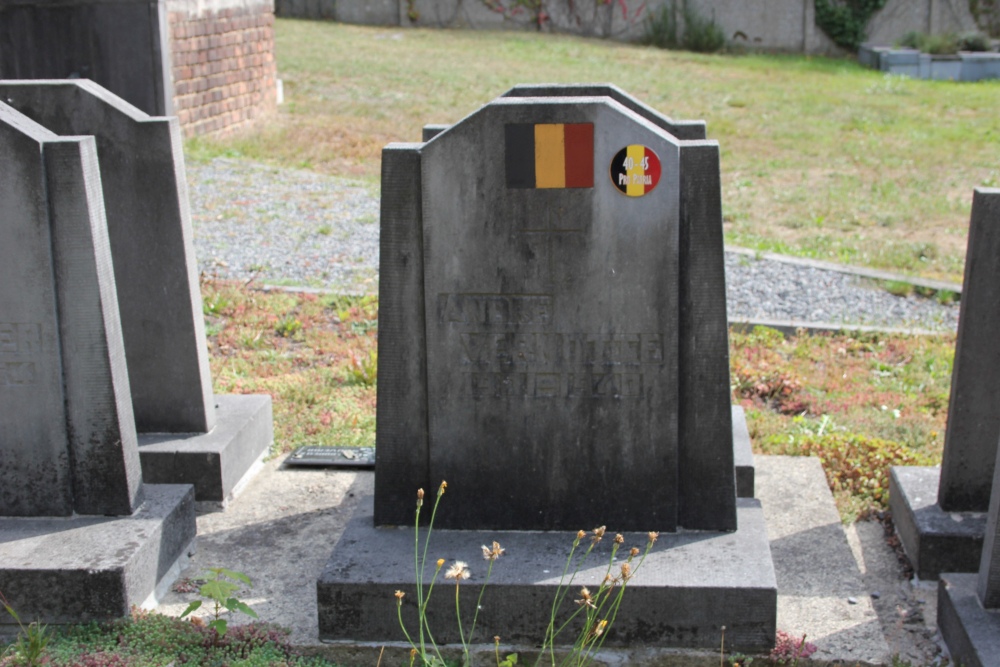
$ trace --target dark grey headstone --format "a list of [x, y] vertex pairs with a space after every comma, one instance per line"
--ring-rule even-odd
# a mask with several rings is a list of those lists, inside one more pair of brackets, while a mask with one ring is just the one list
[[707, 138], [705, 121], [698, 120], [692, 121], [676, 120], [668, 117], [612, 84], [519, 84], [502, 95], [506, 97], [559, 97], [604, 96], [612, 99], [681, 140], [698, 140]]
[[[717, 146], [714, 142], [683, 142], [608, 97], [500, 98], [423, 145], [389, 147], [383, 167], [394, 196], [383, 193], [383, 250], [380, 293], [380, 358], [376, 522], [409, 523], [415, 488], [433, 489], [444, 478], [457, 498], [441, 525], [454, 528], [575, 529], [598, 520], [627, 530], [736, 529], [736, 512]], [[592, 187], [523, 187], [529, 149], [520, 161], [515, 130], [559, 123], [593, 124]], [[642, 196], [625, 196], [611, 179], [612, 158], [628, 145], [642, 145], [656, 154], [663, 169], [658, 184]]]
[[0, 516], [62, 516], [74, 514], [129, 515], [141, 501], [141, 473], [130, 399], [95, 142], [92, 137], [58, 137], [0, 102], [0, 210], [6, 211], [0, 239], [0, 418]]
[[147, 113], [160, 115], [173, 113], [173, 93], [170, 75], [170, 37], [166, 17], [168, 0], [117, 0], [110, 2], [91, 0], [4, 0], [0, 5], [0, 79], [91, 79]]
[[58, 135], [92, 135], [96, 137], [125, 347], [137, 432], [205, 433], [216, 424], [200, 294], [198, 285], [180, 130], [176, 118], [151, 117], [91, 81], [0, 81], [0, 99]]
[[976, 188], [974, 196], [970, 226], [949, 410], [938, 497], [942, 510], [984, 512], [988, 509], [1000, 430], [1000, 351], [996, 336], [1000, 328], [1000, 195], [1000, 189]]

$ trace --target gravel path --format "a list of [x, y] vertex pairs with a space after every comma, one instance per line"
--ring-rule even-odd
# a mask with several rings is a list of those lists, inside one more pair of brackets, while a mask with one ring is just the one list
[[[377, 288], [378, 242], [378, 191], [366, 184], [300, 170], [282, 169], [242, 160], [219, 158], [206, 163], [188, 163], [187, 170], [196, 249], [200, 271], [223, 278], [248, 279], [255, 277], [262, 283], [317, 287], [352, 292], [374, 292]], [[958, 305], [942, 306], [932, 299], [915, 296], [898, 298], [862, 279], [838, 272], [795, 266], [728, 252], [726, 258], [728, 312], [731, 318], [742, 318], [950, 330], [957, 328]]]

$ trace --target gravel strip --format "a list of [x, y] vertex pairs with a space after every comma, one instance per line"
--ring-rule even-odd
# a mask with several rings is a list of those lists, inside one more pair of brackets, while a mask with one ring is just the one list
[[[259, 281], [268, 284], [316, 287], [351, 293], [375, 292], [377, 288], [379, 213], [377, 189], [362, 183], [301, 170], [278, 168], [238, 159], [219, 158], [206, 163], [189, 163], [187, 167], [195, 246], [201, 272], [221, 278]], [[839, 272], [788, 265], [780, 262], [726, 253], [728, 315], [732, 317], [824, 323], [870, 325], [952, 331], [957, 327], [959, 306], [938, 304], [934, 299], [916, 296], [896, 297], [865, 280]]]

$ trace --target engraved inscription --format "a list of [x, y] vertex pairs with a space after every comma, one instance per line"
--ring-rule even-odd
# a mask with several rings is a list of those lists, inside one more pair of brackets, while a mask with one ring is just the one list
[[439, 294], [438, 299], [438, 320], [441, 324], [452, 325], [461, 325], [479, 330], [519, 328], [527, 326], [546, 327], [550, 324], [552, 313], [552, 297], [547, 295], [454, 294]]
[[20, 323], [0, 322], [0, 387], [12, 387], [34, 385], [37, 379], [36, 357], [43, 352], [42, 324], [36, 323]]
[[643, 374], [638, 372], [606, 372], [563, 372], [559, 373], [527, 372], [501, 373], [495, 372], [473, 372], [468, 374], [470, 391], [474, 400], [532, 397], [536, 398], [581, 397], [600, 398], [642, 397], [643, 393]]
[[660, 365], [664, 360], [663, 337], [659, 334], [598, 334], [531, 332], [527, 333], [460, 333], [462, 357], [461, 363], [481, 369], [509, 370], [533, 368], [537, 370], [539, 366], [552, 365], [613, 366], [622, 365]]
[[42, 325], [37, 323], [12, 323], [0, 322], [0, 355], [32, 355], [42, 352]]

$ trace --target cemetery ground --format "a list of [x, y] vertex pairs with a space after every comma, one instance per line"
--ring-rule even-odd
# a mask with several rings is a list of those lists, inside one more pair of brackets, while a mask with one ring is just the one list
[[1000, 82], [970, 84], [911, 80], [862, 69], [854, 60], [735, 54], [708, 56], [557, 35], [367, 28], [330, 23], [278, 19], [275, 26], [276, 55], [286, 97], [276, 118], [250, 133], [218, 142], [200, 141], [189, 144], [189, 157], [232, 154], [366, 180], [377, 186], [382, 146], [392, 141], [415, 141], [425, 123], [452, 123], [515, 84], [533, 82], [613, 82], [672, 118], [706, 120], [709, 138], [720, 141], [726, 240], [730, 244], [961, 282], [972, 188], [1000, 184], [995, 157], [1000, 149], [1000, 121], [992, 111]]
[[[848, 534], [867, 541], [864, 553], [874, 552], [884, 533], [877, 520], [885, 515], [888, 466], [939, 463], [947, 408], [955, 335], [923, 336], [837, 333], [784, 337], [774, 330], [759, 328], [750, 333], [730, 332], [733, 401], [745, 405], [756, 452], [772, 454], [810, 454], [820, 457], [844, 523], [867, 519], [847, 526]], [[275, 469], [287, 453], [302, 445], [374, 445], [377, 300], [372, 296], [348, 296], [266, 289], [250, 283], [204, 279], [201, 284], [215, 389], [219, 393], [270, 393], [274, 400], [275, 443], [268, 467]], [[202, 630], [157, 614], [139, 619], [140, 627], [83, 628], [51, 652], [55, 664], [72, 665], [82, 647], [95, 653], [86, 665], [160, 665], [181, 646], [190, 664], [208, 664], [217, 658]], [[327, 472], [302, 473], [295, 498], [277, 501], [288, 506], [253, 510], [255, 522], [268, 513], [293, 516], [314, 506], [349, 517], [356, 483], [334, 483]], [[227, 650], [233, 664], [325, 664], [318, 658], [295, 658], [280, 632], [240, 630]], [[241, 556], [259, 560], [259, 536], [246, 544], [229, 536], [216, 549], [236, 560]], [[897, 620], [895, 634], [913, 631], [913, 607], [885, 611]], [[182, 603], [167, 607], [175, 615], [194, 597], [191, 582], [180, 582]], [[299, 608], [290, 612], [304, 624], [315, 623], [314, 612], [297, 601]], [[255, 503], [268, 503], [272, 489], [251, 489]], [[219, 523], [246, 521], [226, 512], [207, 515]], [[358, 656], [359, 664], [375, 664], [376, 648]], [[250, 602], [261, 599], [248, 589], [241, 594]], [[286, 540], [288, 528], [274, 527]], [[239, 568], [238, 561], [215, 564]], [[257, 580], [258, 590], [273, 583]], [[896, 665], [922, 665], [902, 659]], [[282, 597], [271, 590], [274, 605]], [[199, 550], [214, 550], [203, 541]]]

